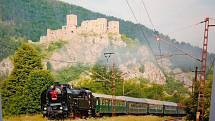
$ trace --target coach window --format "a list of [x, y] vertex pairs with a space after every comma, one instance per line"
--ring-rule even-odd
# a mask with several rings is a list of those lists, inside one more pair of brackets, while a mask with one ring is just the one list
[[100, 104], [99, 103], [98, 98], [96, 101], [96, 105]]
[[109, 103], [109, 100], [106, 100], [106, 104], [108, 107]]
[[105, 102], [104, 101], [106, 100], [102, 99], [102, 104], [103, 106]]
[[102, 99], [102, 105], [105, 105], [105, 99]]
[[107, 100], [103, 99], [103, 105], [106, 105], [106, 101]]
[[103, 100], [104, 103], [102, 104], [106, 105], [106, 99]]
[[106, 100], [108, 101], [108, 106], [112, 104], [109, 104], [112, 102], [110, 100]]

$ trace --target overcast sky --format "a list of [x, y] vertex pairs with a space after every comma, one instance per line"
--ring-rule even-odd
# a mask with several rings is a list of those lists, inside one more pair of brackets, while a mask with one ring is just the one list
[[[203, 20], [207, 16], [212, 17], [210, 18], [215, 18], [215, 0], [143, 0], [148, 10], [156, 29], [163, 33], [168, 35], [172, 38], [174, 38], [178, 41], [183, 41], [191, 43], [192, 45], [202, 47], [203, 35], [204, 29], [204, 25], [193, 25]], [[62, 0], [91, 10], [97, 12], [103, 13], [104, 14], [113, 16], [127, 20], [130, 20], [136, 23], [126, 3], [126, 0]], [[141, 0], [128, 0], [134, 10], [135, 13], [139, 22], [147, 27], [152, 28], [152, 27], [149, 21], [146, 13], [141, 3]], [[215, 27], [211, 27], [209, 35], [209, 51], [215, 53]], [[211, 20], [211, 24], [214, 23], [215, 25], [215, 20]], [[194, 26], [186, 27], [190, 25]]]

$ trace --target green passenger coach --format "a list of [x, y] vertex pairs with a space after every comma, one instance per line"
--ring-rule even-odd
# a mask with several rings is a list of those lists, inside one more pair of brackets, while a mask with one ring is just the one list
[[143, 115], [147, 114], [164, 115], [184, 115], [186, 114], [185, 109], [185, 107], [179, 106], [179, 104], [172, 102], [162, 101], [150, 99], [142, 98], [136, 98], [125, 96], [115, 96], [114, 101], [114, 105], [112, 99], [113, 99], [111, 95], [99, 94], [93, 93], [93, 94], [96, 99], [96, 113], [97, 115], [112, 114], [113, 109], [115, 110], [114, 113], [117, 114], [124, 114]]

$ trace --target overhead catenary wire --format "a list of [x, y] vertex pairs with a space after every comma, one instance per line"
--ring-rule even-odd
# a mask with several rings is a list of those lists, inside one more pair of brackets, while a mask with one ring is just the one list
[[[145, 10], [147, 14], [149, 20], [152, 26], [154, 31], [156, 32], [155, 29], [155, 27], [152, 21], [152, 18], [150, 16], [149, 11], [148, 11], [146, 6], [143, 0], [141, 0], [141, 2], [143, 6], [143, 7]], [[178, 30], [182, 30], [198, 25], [202, 23], [203, 22], [200, 22], [193, 24], [177, 29], [173, 31], [176, 32]], [[181, 49], [177, 47], [176, 49], [180, 49], [178, 50], [184, 53], [184, 55], [186, 55], [190, 56], [190, 57], [195, 59], [198, 60], [200, 59], [198, 59], [192, 55], [186, 52], [185, 52]], [[157, 35], [159, 34], [154, 35], [157, 37], [158, 40], [159, 38], [158, 43], [158, 47], [160, 55], [161, 58], [162, 53], [161, 52], [160, 41], [159, 41], [161, 38]]]
[[181, 27], [175, 29], [170, 31], [165, 32], [168, 33], [169, 33], [169, 34], [178, 32], [186, 30], [190, 28], [192, 28], [201, 24], [203, 22], [199, 22], [197, 23], [191, 24]]
[[158, 37], [158, 32], [156, 31], [155, 26], [152, 21], [152, 19], [146, 6], [145, 2], [142, 0], [141, 1], [141, 3], [143, 7], [147, 14], [147, 16], [152, 27], [154, 32], [155, 38], [156, 36], [158, 51], [159, 49], [160, 59], [160, 64], [162, 65], [163, 64], [161, 56], [162, 54], [161, 45], [159, 39], [160, 41], [159, 35]]
[[[139, 22], [130, 4], [128, 1], [129, 0], [125, 0], [128, 6], [130, 11], [131, 11], [132, 15], [137, 23], [139, 23]], [[149, 41], [146, 36], [142, 29], [139, 27], [140, 30], [143, 35], [144, 39], [146, 40], [148, 45], [151, 50], [152, 52], [153, 50], [149, 42]]]
[[201, 59], [198, 58], [187, 52], [186, 52], [180, 48], [168, 41], [164, 39], [161, 39], [162, 41], [169, 45], [171, 45], [171, 47], [173, 47], [179, 51], [183, 53], [187, 56], [188, 56], [193, 59], [198, 61], [201, 62]]
[[[138, 23], [137, 17], [135, 16], [133, 9], [131, 8], [131, 5], [129, 4], [128, 0], [126, 0], [126, 2], [134, 18], [134, 17], [137, 23]], [[153, 49], [151, 48], [151, 46], [148, 41], [146, 37], [145, 34], [142, 29], [140, 29], [148, 43], [148, 44], [152, 52], [153, 52]], [[158, 45], [158, 48], [160, 53], [160, 57], [161, 57], [161, 54], [163, 54], [161, 53], [161, 49], [160, 46]], [[185, 55], [189, 55], [189, 53], [184, 52], [183, 50], [180, 49], [180, 51], [182, 51]], [[158, 66], [160, 66], [158, 63], [157, 59], [155, 58], [156, 63], [157, 62]], [[154, 28], [154, 32], [156, 32]], [[158, 39], [160, 40], [160, 37]], [[194, 57], [191, 55], [191, 57]], [[162, 61], [161, 61], [161, 64], [162, 64]], [[160, 67], [162, 69], [162, 68]], [[152, 21], [151, 21], [152, 22]], [[153, 23], [152, 23], [153, 24]], [[157, 35], [156, 36], [157, 36]], [[164, 71], [163, 72], [164, 72]]]
[[[143, 7], [145, 10], [147, 14], [149, 20], [152, 26], [154, 31], [155, 31], [155, 27], [152, 21], [152, 18], [150, 16], [149, 11], [148, 11], [146, 6], [143, 0], [141, 0], [141, 2], [143, 6]], [[200, 59], [195, 57], [192, 55], [188, 53], [183, 51], [183, 50], [179, 48], [174, 45], [174, 47], [183, 53], [185, 54], [183, 55], [186, 55], [196, 60], [200, 61]], [[193, 24], [180, 28], [176, 30], [173, 31], [176, 32], [178, 30], [182, 30], [195, 26], [200, 24], [204, 22], [199, 22], [194, 24]], [[154, 36], [158, 37], [156, 38], [159, 39], [158, 41], [159, 41], [158, 46], [159, 51], [160, 53], [160, 57], [162, 53], [161, 52], [160, 41], [159, 40], [161, 40], [161, 39], [158, 35], [158, 34]], [[169, 42], [168, 44], [170, 44]], [[172, 43], [171, 45], [173, 45]]]
[[155, 25], [153, 23], [148, 10], [147, 9], [147, 8], [143, 0], [141, 0], [141, 2], [147, 14], [149, 21], [152, 26], [154, 31], [155, 31]]
[[[155, 29], [155, 27], [150, 16], [145, 4], [143, 0], [141, 0], [143, 6], [147, 14], [149, 20], [152, 26], [154, 31], [156, 32]], [[195, 57], [196, 56], [194, 56], [190, 54], [175, 46], [175, 48], [179, 50], [179, 51], [183, 53], [184, 54], [178, 54], [181, 55], [186, 55], [194, 59], [195, 60], [200, 61], [200, 59]], [[158, 48], [160, 53], [161, 65], [162, 63], [162, 55], [160, 45], [160, 40], [161, 38], [157, 35], [159, 34], [154, 35], [158, 38], [156, 39], [159, 40], [158, 43]], [[177, 31], [182, 30], [193, 27], [194, 26], [196, 26], [202, 23], [203, 22], [199, 22], [191, 25], [189, 25], [185, 27], [183, 27], [179, 29], [176, 29], [179, 30]], [[174, 31], [175, 33], [176, 31], [176, 30]], [[168, 44], [170, 44], [169, 42]], [[172, 43], [171, 44], [172, 46]]]
[[[141, 32], [143, 36], [146, 41], [148, 46], [153, 54], [154, 56], [154, 53], [149, 41], [147, 38], [147, 37], [143, 30], [139, 27], [138, 28]], [[132, 15], [137, 23], [139, 23], [139, 22], [130, 4], [128, 1], [129, 0], [125, 0], [128, 6], [130, 11], [131, 11]], [[156, 59], [155, 61], [158, 63]]]
[[129, 0], [125, 0], [128, 6], [130, 11], [131, 11], [132, 15], [137, 23], [138, 23], [138, 20], [130, 4], [128, 1]]
[[[175, 56], [183, 56], [188, 54], [181, 53], [177, 53], [175, 54], [166, 54], [156, 55], [154, 56], [159, 56], [161, 58], [169, 58]], [[158, 57], [157, 59], [159, 59]]]
[[[143, 36], [147, 42], [148, 45], [152, 53], [154, 55], [154, 53], [153, 50], [148, 39], [147, 39], [147, 37], [144, 32], [141, 28], [139, 28], [143, 35]], [[135, 14], [130, 4], [129, 4], [128, 0], [126, 0], [126, 2], [134, 18], [134, 17], [137, 23], [139, 23], [136, 16], [135, 16]], [[160, 66], [156, 58], [155, 58], [156, 63], [158, 64], [158, 67], [163, 70]], [[152, 23], [153, 27], [155, 26], [153, 25], [152, 20], [150, 19], [151, 22]], [[161, 49], [159, 49], [160, 50], [160, 54], [161, 54]], [[156, 94], [157, 94], [157, 89], [156, 89]], [[155, 28], [154, 31], [155, 31]], [[154, 56], [155, 57], [155, 56]], [[162, 61], [161, 61], [162, 62]], [[163, 71], [164, 72], [164, 71]], [[165, 73], [164, 74], [165, 74]]]

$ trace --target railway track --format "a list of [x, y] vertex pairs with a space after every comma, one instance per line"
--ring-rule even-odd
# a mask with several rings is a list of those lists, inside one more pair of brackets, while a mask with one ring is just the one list
[[176, 118], [166, 119], [163, 121], [184, 121], [183, 117], [174, 117]]

